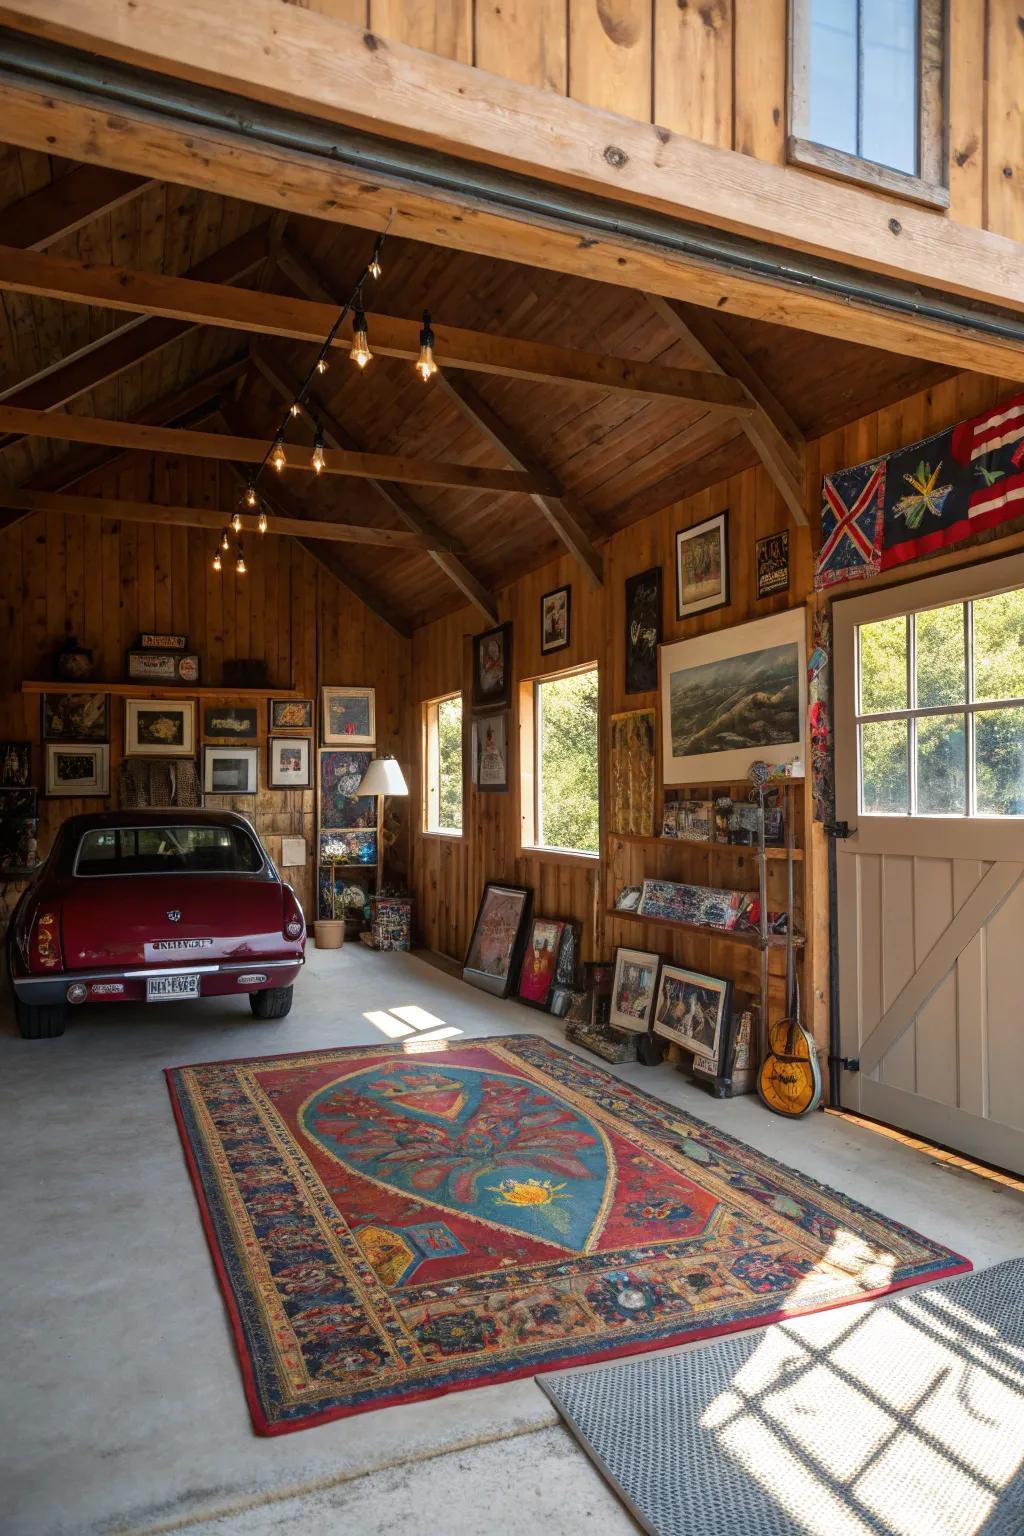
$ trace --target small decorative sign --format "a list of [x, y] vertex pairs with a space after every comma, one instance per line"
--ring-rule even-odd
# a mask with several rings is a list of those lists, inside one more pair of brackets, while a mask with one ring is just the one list
[[141, 633], [139, 640], [139, 648], [146, 650], [158, 650], [185, 651], [187, 644], [187, 635], [177, 634]]
[[127, 652], [128, 680], [158, 684], [197, 684], [199, 680], [199, 655], [194, 653], [141, 649]]
[[789, 545], [789, 530], [783, 530], [756, 540], [756, 598], [762, 599], [788, 590], [790, 582]]

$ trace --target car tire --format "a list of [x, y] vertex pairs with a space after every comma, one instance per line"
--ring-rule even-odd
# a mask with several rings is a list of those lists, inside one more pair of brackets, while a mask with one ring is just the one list
[[258, 1019], [276, 1019], [285, 1017], [290, 1011], [293, 999], [293, 986], [272, 988], [248, 994], [251, 1011]]
[[16, 998], [15, 1007], [15, 1014], [21, 1036], [26, 1039], [56, 1038], [65, 1033], [67, 1008], [63, 1004], [43, 1005], [29, 1005]]

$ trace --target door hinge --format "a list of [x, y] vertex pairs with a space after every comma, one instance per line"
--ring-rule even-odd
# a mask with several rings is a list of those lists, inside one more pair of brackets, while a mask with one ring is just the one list
[[828, 1059], [829, 1063], [837, 1063], [846, 1071], [853, 1073], [858, 1073], [860, 1069], [860, 1063], [858, 1058], [849, 1058], [829, 1054]]
[[839, 840], [847, 840], [856, 833], [856, 827], [851, 827], [846, 820], [823, 823], [823, 830], [827, 836], [831, 836]]

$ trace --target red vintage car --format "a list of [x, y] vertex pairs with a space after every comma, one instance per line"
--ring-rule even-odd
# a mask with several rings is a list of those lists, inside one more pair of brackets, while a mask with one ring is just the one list
[[290, 1011], [294, 981], [304, 961], [306, 927], [300, 905], [292, 888], [282, 881], [246, 818], [230, 812], [167, 810], [112, 812], [71, 816], [60, 828], [49, 855], [24, 892], [12, 916], [7, 939], [8, 970], [19, 1028], [26, 1039], [62, 1035], [69, 1007], [90, 1002], [156, 1002], [248, 993], [252, 1013], [261, 1018], [282, 1018]]

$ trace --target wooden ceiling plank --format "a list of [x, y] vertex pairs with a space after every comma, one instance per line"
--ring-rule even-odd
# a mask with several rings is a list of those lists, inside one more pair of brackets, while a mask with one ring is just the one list
[[[230, 436], [53, 412], [31, 411], [0, 404], [0, 431], [21, 435], [175, 455], [263, 464], [268, 445], [265, 439]], [[387, 455], [327, 449], [324, 455], [323, 473], [367, 479], [387, 479], [408, 483], [531, 495], [551, 489], [551, 475], [470, 465], [452, 464]], [[284, 445], [290, 470], [313, 475], [308, 446]]]
[[[463, 595], [491, 624], [497, 624], [499, 615], [496, 600], [458, 553], [431, 549], [430, 557]], [[371, 478], [369, 483], [407, 528], [433, 538], [440, 538], [440, 531], [401, 485]], [[335, 448], [361, 452], [361, 446], [322, 403], [311, 398], [309, 407], [322, 427], [326, 441]], [[297, 380], [280, 372], [258, 347], [253, 353], [253, 364], [283, 400], [294, 399], [298, 384]]]
[[42, 188], [4, 209], [1, 216], [11, 245], [24, 250], [38, 251], [122, 206], [153, 184], [148, 179], [104, 166], [84, 164], [72, 169]]
[[669, 331], [685, 343], [690, 351], [710, 370], [733, 377], [746, 389], [758, 408], [754, 414], [741, 419], [739, 424], [752, 444], [798, 525], [807, 526], [805, 502], [806, 441], [786, 410], [737, 347], [717, 323], [711, 312], [648, 292], [647, 300]]
[[[441, 370], [436, 380], [470, 420], [503, 452], [510, 462], [535, 475], [549, 473], [535, 454], [465, 380], [449, 371]], [[556, 492], [534, 492], [531, 498], [542, 512], [560, 539], [584, 570], [593, 586], [600, 588], [604, 582], [603, 560], [582, 522], [584, 514], [572, 505], [558, 486]]]
[[[337, 319], [339, 306], [300, 298], [114, 266], [91, 266], [73, 259], [0, 247], [0, 290], [151, 315], [192, 324], [207, 324], [285, 339], [321, 343]], [[697, 370], [675, 369], [450, 326], [434, 321], [435, 353], [441, 364], [533, 382], [558, 382], [609, 392], [679, 400], [730, 414], [747, 415], [754, 409], [745, 391], [730, 379]], [[421, 322], [374, 313], [371, 323], [371, 347], [377, 355], [414, 360], [419, 356]], [[352, 344], [348, 333], [335, 337], [334, 346], [347, 352]]]

